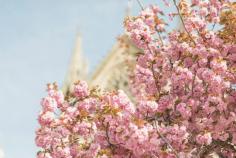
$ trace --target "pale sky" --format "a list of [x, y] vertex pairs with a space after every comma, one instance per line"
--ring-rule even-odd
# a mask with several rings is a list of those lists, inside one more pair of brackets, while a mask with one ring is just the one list
[[5, 157], [4, 152], [0, 147], [0, 158], [4, 158]]
[[[67, 68], [74, 45], [77, 32], [82, 33], [84, 51], [92, 69], [102, 60], [115, 42], [116, 37], [123, 32], [123, 19], [128, 0], [0, 0], [0, 70], [1, 74], [0, 79], [0, 144], [5, 154], [5, 158], [34, 158], [37, 150], [34, 141], [35, 136], [34, 132], [37, 126], [37, 115], [40, 109], [40, 100], [45, 94], [45, 83], [57, 81], [60, 86], [65, 76]], [[132, 10], [135, 15], [140, 8], [135, 2]], [[161, 0], [144, 0], [146, 5], [152, 2], [161, 3]]]

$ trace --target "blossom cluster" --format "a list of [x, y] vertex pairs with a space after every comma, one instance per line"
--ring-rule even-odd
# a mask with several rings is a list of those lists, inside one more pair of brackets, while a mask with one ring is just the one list
[[[42, 99], [42, 109], [38, 119], [40, 127], [36, 132], [36, 145], [42, 149], [37, 153], [37, 158], [147, 158], [182, 158], [205, 157], [212, 153], [231, 158], [236, 157], [236, 91], [233, 87], [236, 83], [236, 42], [227, 38], [228, 34], [225, 29], [235, 27], [235, 24], [225, 27], [225, 15], [235, 15], [235, 3], [225, 0], [193, 0], [190, 6], [186, 1], [182, 0], [178, 3], [172, 0], [183, 26], [183, 31], [174, 30], [167, 33], [164, 28], [166, 26], [164, 20], [160, 17], [164, 14], [158, 7], [153, 5], [142, 10], [139, 16], [127, 18], [125, 22], [126, 31], [130, 38], [143, 52], [138, 55], [135, 69], [131, 79], [131, 89], [134, 96], [135, 103], [131, 102], [124, 92], [120, 90], [114, 92], [102, 93], [95, 89], [89, 90], [87, 83], [81, 80], [74, 84], [74, 88], [71, 94], [64, 96], [54, 83], [48, 85], [48, 96]], [[236, 19], [236, 16], [229, 16]]]
[[[218, 0], [203, 1], [193, 0], [190, 6], [186, 1], [182, 1], [178, 4], [174, 1], [178, 13], [183, 25], [184, 31], [173, 31], [165, 35], [158, 31], [158, 24], [154, 20], [153, 15], [158, 16], [155, 10], [150, 11], [151, 7], [142, 11], [139, 17], [129, 18], [126, 22], [127, 31], [133, 41], [139, 48], [143, 49], [144, 54], [137, 56], [137, 63], [133, 79], [132, 88], [137, 100], [144, 102], [155, 102], [156, 106], [149, 107], [147, 114], [151, 117], [156, 116], [159, 124], [163, 124], [167, 127], [172, 127], [176, 124], [185, 127], [188, 135], [187, 141], [186, 145], [182, 149], [193, 155], [202, 152], [202, 156], [208, 152], [219, 152], [228, 157], [235, 157], [236, 151], [235, 149], [236, 129], [235, 119], [236, 115], [236, 91], [232, 88], [236, 81], [236, 72], [235, 74], [236, 63], [235, 59], [236, 51], [235, 39], [229, 42], [225, 40], [219, 34], [225, 30], [214, 29], [214, 26], [222, 23], [221, 13], [234, 11], [234, 18], [236, 18], [235, 13], [235, 4], [228, 1], [216, 1]], [[162, 35], [158, 37], [144, 28], [156, 30], [156, 34]], [[150, 38], [157, 37], [157, 40], [146, 41], [143, 35]], [[214, 146], [210, 151], [203, 151], [208, 148]], [[136, 26], [137, 21], [143, 26]], [[143, 112], [147, 111], [145, 108], [141, 108]], [[147, 17], [143, 12], [149, 14]], [[139, 39], [133, 37], [141, 36]], [[157, 29], [153, 29], [154, 25]], [[224, 144], [227, 144], [227, 149]]]

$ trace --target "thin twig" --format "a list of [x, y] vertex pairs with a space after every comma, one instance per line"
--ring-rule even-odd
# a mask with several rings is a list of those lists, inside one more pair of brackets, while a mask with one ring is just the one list
[[[164, 44], [159, 30], [155, 27], [155, 31], [156, 29], [160, 42], [161, 40], [161, 44], [163, 47]], [[141, 9], [144, 10], [144, 6], [140, 0], [137, 0], [138, 3]]]
[[176, 2], [176, 0], [173, 0], [174, 4], [176, 8], [181, 21], [186, 32], [187, 33], [191, 40], [194, 44], [195, 46], [196, 44], [196, 43], [190, 34], [190, 33], [187, 29], [185, 25], [184, 21], [179, 8]]
[[115, 145], [114, 144], [110, 142], [110, 139], [108, 131], [109, 130], [108, 127], [109, 129], [109, 124], [107, 122], [106, 131], [106, 135], [107, 141], [110, 147], [113, 148]]
[[159, 134], [161, 138], [168, 146], [174, 153], [177, 158], [180, 158], [177, 152], [172, 146], [167, 139], [167, 138], [164, 137], [160, 132], [157, 127], [157, 124], [155, 119], [154, 124], [154, 125], [158, 134], [158, 136]]
[[144, 5], [140, 2], [142, 1], [138, 0], [137, 1], [142, 10], [144, 10]]
[[216, 23], [214, 23], [212, 27], [212, 30], [210, 31], [213, 31], [216, 25]]
[[152, 74], [154, 79], [156, 88], [158, 92], [158, 93], [159, 94], [155, 93], [156, 100], [157, 102], [160, 98], [160, 93], [158, 83], [158, 79], [155, 74], [154, 66], [154, 62], [152, 62], [151, 65]]
[[164, 43], [161, 36], [160, 31], [158, 31], [157, 27], [156, 30], [158, 34], [159, 39], [161, 42], [162, 47], [164, 44]]
[[195, 72], [192, 80], [191, 94], [192, 98], [193, 97], [194, 89], [196, 76], [196, 74]]
[[229, 149], [235, 152], [236, 152], [236, 147], [228, 142], [224, 141], [216, 140], [214, 140], [211, 144], [206, 146], [202, 146], [197, 156], [199, 158], [203, 158], [201, 157], [208, 155], [211, 151], [212, 153], [212, 150], [219, 148]]

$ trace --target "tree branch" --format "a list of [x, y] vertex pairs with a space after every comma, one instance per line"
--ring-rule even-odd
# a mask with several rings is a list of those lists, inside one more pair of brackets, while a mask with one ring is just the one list
[[173, 0], [173, 2], [176, 8], [181, 21], [186, 32], [193, 43], [195, 46], [196, 44], [196, 43], [190, 34], [190, 33], [187, 29], [185, 25], [184, 21], [179, 8], [177, 4], [176, 0]]
[[216, 140], [214, 140], [211, 144], [203, 147], [199, 152], [197, 157], [200, 158], [204, 158], [204, 156], [210, 154], [211, 151], [212, 153], [212, 150], [217, 148], [218, 147], [226, 149], [229, 149], [235, 152], [236, 152], [236, 147], [228, 142], [224, 141]]
[[177, 152], [172, 146], [167, 139], [167, 138], [164, 137], [160, 132], [157, 127], [157, 124], [155, 119], [154, 124], [154, 125], [158, 134], [158, 136], [159, 134], [161, 138], [168, 146], [174, 153], [176, 157], [176, 158], [180, 158]]
[[141, 9], [144, 10], [144, 7], [140, 0], [137, 0], [138, 3]]
[[106, 135], [107, 141], [111, 148], [113, 148], [115, 145], [114, 144], [110, 142], [109, 133], [108, 132], [109, 124], [107, 122], [106, 129]]
[[[164, 43], [161, 36], [160, 32], [155, 26], [155, 29], [158, 35], [158, 37], [160, 41], [162, 46], [164, 45]], [[140, 0], [137, 0], [138, 3], [141, 9], [144, 10], [144, 5], [142, 4]]]

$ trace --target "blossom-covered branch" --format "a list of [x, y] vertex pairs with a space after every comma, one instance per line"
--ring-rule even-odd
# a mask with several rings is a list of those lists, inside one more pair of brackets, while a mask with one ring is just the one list
[[[185, 28], [184, 32], [173, 30], [169, 32], [165, 31], [166, 38], [156, 38], [160, 30], [164, 30], [165, 23], [161, 17], [164, 13], [158, 6], [152, 5], [146, 8], [141, 4], [142, 11], [138, 16], [127, 18], [124, 23], [127, 34], [136, 46], [143, 50], [142, 54], [137, 54], [137, 60], [130, 84], [135, 103], [131, 102], [123, 91], [101, 92], [95, 89], [90, 90], [86, 82], [82, 81], [75, 82], [73, 91], [65, 97], [55, 84], [49, 84], [47, 89], [48, 95], [41, 101], [42, 109], [38, 118], [40, 127], [36, 132], [36, 143], [40, 150], [37, 155], [38, 158], [144, 158], [181, 158], [206, 157], [213, 153], [223, 157], [232, 158], [236, 157], [236, 91], [234, 87], [236, 83], [236, 24], [236, 3], [228, 0], [211, 0], [207, 1], [193, 0], [190, 5], [181, 0], [173, 2], [182, 20]], [[216, 29], [211, 29], [214, 24]]]

